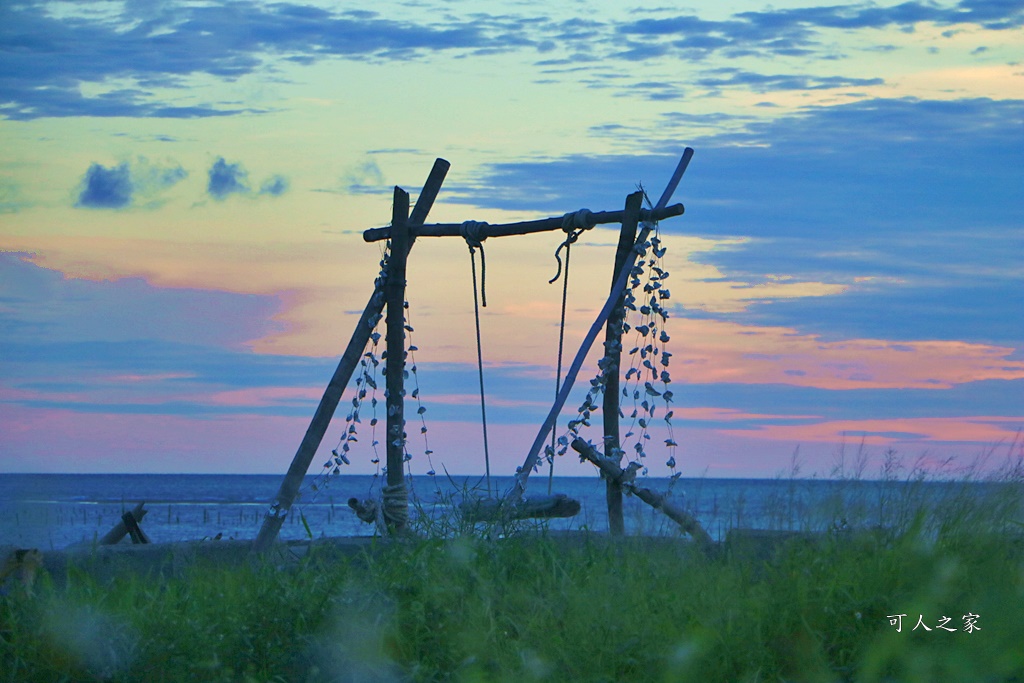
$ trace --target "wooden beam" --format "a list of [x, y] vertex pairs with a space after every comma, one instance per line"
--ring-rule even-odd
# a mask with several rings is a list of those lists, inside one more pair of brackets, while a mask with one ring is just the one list
[[[562, 229], [564, 216], [529, 221], [494, 225], [484, 223], [480, 230], [480, 238], [522, 235]], [[432, 237], [461, 236], [461, 224], [451, 223], [421, 225], [410, 230], [414, 237]], [[640, 221], [653, 222], [683, 214], [685, 209], [681, 203], [676, 205], [657, 207], [653, 210], [641, 209]], [[586, 227], [590, 228], [596, 225], [623, 222], [624, 210], [595, 212], [585, 216]], [[363, 234], [364, 241], [372, 242], [388, 239], [390, 235], [390, 226], [365, 230]]]
[[[314, 415], [265, 518], [253, 546], [253, 553], [261, 553], [271, 547], [298, 494], [305, 476], [334, 414], [343, 393], [355, 370], [384, 307], [383, 283], [378, 280], [335, 371], [326, 388]], [[435, 161], [408, 221], [409, 225], [421, 224], [426, 218], [435, 200], [450, 166], [448, 161], [438, 157]]]
[[713, 541], [695, 517], [672, 504], [665, 495], [636, 485], [634, 479], [636, 470], [632, 467], [623, 470], [613, 458], [605, 457], [591, 444], [578, 437], [570, 444], [582, 457], [599, 467], [606, 478], [614, 481], [644, 502], [663, 513], [678, 524], [682, 530], [688, 534], [707, 552], [713, 545]]
[[386, 392], [387, 418], [386, 441], [387, 485], [384, 495], [384, 517], [389, 530], [399, 532], [405, 528], [408, 514], [408, 495], [404, 485], [405, 428], [404, 409], [405, 335], [404, 305], [406, 288], [406, 269], [409, 246], [408, 216], [409, 206], [409, 195], [396, 185], [394, 193], [391, 235], [391, 243], [386, 286]]
[[[604, 453], [609, 454], [618, 453], [621, 460], [620, 441], [619, 400], [622, 324], [625, 318], [624, 291], [611, 311], [606, 327], [605, 350], [606, 381], [603, 398]], [[615, 259], [611, 285], [613, 289], [634, 245], [644, 192], [639, 191], [627, 196]], [[613, 479], [606, 479], [606, 497], [610, 535], [624, 535], [623, 497], [621, 487]]]
[[[540, 453], [548, 434], [553, 428], [589, 351], [629, 281], [629, 275], [638, 254], [637, 248], [645, 243], [654, 225], [645, 222], [634, 249], [630, 250], [623, 268], [609, 296], [580, 347], [572, 365], [567, 373], [561, 389], [549, 413], [541, 427], [522, 466], [518, 470], [513, 488], [506, 494], [506, 498], [513, 502], [519, 500], [524, 494], [529, 476], [538, 462]], [[693, 148], [686, 148], [655, 209], [663, 208], [667, 204], [675, 190], [693, 155]]]

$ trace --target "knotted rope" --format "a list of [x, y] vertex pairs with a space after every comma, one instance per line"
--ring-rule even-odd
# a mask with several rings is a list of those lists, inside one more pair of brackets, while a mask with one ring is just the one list
[[[470, 252], [473, 283], [474, 306], [480, 398], [486, 479], [488, 496], [491, 495], [489, 452], [482, 356], [482, 341], [480, 323], [480, 307], [486, 307], [485, 281], [486, 273], [486, 264], [482, 241], [486, 238], [486, 222], [466, 221], [460, 226], [460, 234], [466, 241]], [[475, 248], [480, 248], [481, 258], [480, 295], [478, 300], [478, 293], [475, 260]]]
[[401, 484], [393, 485], [387, 485], [382, 488], [383, 506], [383, 514], [385, 522], [390, 526], [398, 528], [404, 528], [408, 521], [408, 490], [404, 480]]
[[488, 222], [466, 221], [460, 225], [460, 234], [466, 242], [471, 256], [471, 264], [473, 269], [474, 291], [476, 290], [476, 279], [475, 250], [479, 247], [481, 255], [481, 265], [480, 286], [482, 306], [486, 308], [486, 263], [483, 242], [487, 237], [486, 230]]
[[548, 283], [551, 284], [558, 280], [562, 272], [562, 263], [560, 253], [562, 249], [566, 248], [566, 258], [568, 262], [569, 247], [576, 242], [583, 231], [593, 227], [592, 212], [588, 209], [582, 208], [574, 212], [566, 213], [562, 219], [562, 229], [566, 234], [566, 239], [556, 248], [555, 257], [558, 264], [558, 270], [556, 274]]

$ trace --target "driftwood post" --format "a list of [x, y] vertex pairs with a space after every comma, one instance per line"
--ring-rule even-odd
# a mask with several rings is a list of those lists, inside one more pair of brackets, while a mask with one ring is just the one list
[[[146, 502], [139, 502], [132, 510], [124, 513], [121, 518], [108, 533], [98, 540], [98, 545], [113, 545], [119, 543], [125, 536], [130, 534], [132, 529], [129, 526], [129, 518], [134, 524], [134, 529], [141, 531], [138, 525], [149, 511], [144, 508]], [[136, 538], [133, 534], [133, 542], [140, 542], [135, 540]]]
[[598, 467], [607, 479], [616, 481], [619, 486], [627, 489], [634, 495], [644, 502], [663, 513], [678, 524], [682, 530], [690, 535], [702, 550], [708, 551], [713, 545], [712, 539], [696, 518], [684, 510], [679, 509], [670, 502], [665, 495], [637, 486], [634, 481], [637, 467], [631, 466], [624, 470], [611, 458], [605, 457], [591, 444], [578, 437], [570, 444], [580, 455]]
[[[378, 282], [354, 330], [350, 340], [326, 389], [301, 443], [298, 448], [276, 496], [265, 518], [253, 546], [253, 552], [259, 553], [268, 549], [276, 540], [281, 526], [296, 498], [305, 476], [334, 414], [343, 393], [359, 361], [384, 306], [382, 283]], [[451, 165], [445, 159], [437, 158], [407, 222], [410, 226], [424, 223]]]
[[[634, 248], [629, 254], [609, 297], [589, 331], [567, 373], [560, 392], [539, 431], [523, 464], [518, 470], [513, 487], [506, 495], [505, 499], [512, 504], [518, 501], [525, 493], [528, 477], [539, 460], [539, 455], [549, 433], [554, 427], [556, 419], [569, 395], [574, 383], [590, 349], [627, 284], [629, 275], [638, 253]], [[689, 146], [684, 152], [657, 205], [649, 214], [655, 215], [666, 206], [682, 177], [694, 152]], [[646, 222], [636, 242], [637, 247], [643, 244], [654, 227]], [[620, 222], [622, 218], [622, 212], [617, 212]], [[644, 220], [644, 211], [640, 218]]]
[[[606, 330], [605, 353], [606, 383], [604, 388], [603, 405], [604, 451], [606, 457], [613, 457], [616, 463], [621, 462], [621, 454], [619, 422], [619, 399], [622, 325], [625, 318], [624, 293], [619, 298], [609, 317]], [[613, 289], [634, 245], [643, 195], [642, 190], [627, 196], [615, 259], [611, 285]], [[622, 488], [613, 478], [606, 478], [606, 496], [610, 535], [621, 535], [625, 534]]]
[[391, 245], [386, 286], [386, 390], [387, 420], [386, 439], [387, 485], [384, 491], [384, 518], [390, 531], [397, 532], [405, 529], [408, 513], [408, 494], [404, 481], [405, 441], [404, 399], [405, 345], [405, 325], [404, 306], [406, 286], [406, 270], [409, 242], [408, 214], [409, 206], [409, 195], [397, 185], [394, 189], [394, 198], [391, 231]]

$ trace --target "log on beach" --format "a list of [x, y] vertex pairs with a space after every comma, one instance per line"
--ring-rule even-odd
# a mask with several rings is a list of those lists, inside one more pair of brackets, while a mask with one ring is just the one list
[[127, 535], [131, 535], [133, 543], [149, 543], [148, 539], [142, 531], [139, 524], [148, 512], [144, 507], [145, 502], [140, 502], [130, 511], [126, 512], [108, 533], [98, 540], [98, 545], [114, 545], [118, 543]]
[[511, 504], [503, 499], [491, 498], [481, 498], [465, 500], [459, 506], [465, 520], [472, 522], [493, 522], [510, 520], [562, 518], [573, 517], [581, 511], [581, 503], [563, 493], [555, 495], [528, 497]]

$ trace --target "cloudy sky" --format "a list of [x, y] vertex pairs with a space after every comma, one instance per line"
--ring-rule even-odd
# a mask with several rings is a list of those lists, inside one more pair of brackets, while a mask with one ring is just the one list
[[[361, 230], [388, 224], [394, 184], [417, 194], [436, 156], [453, 164], [429, 220], [502, 222], [559, 215], [581, 207], [614, 211], [639, 184], [657, 197], [686, 145], [697, 151], [676, 196], [687, 214], [661, 223], [672, 292], [668, 307], [677, 470], [688, 476], [773, 476], [788, 469], [797, 450], [802, 474], [829, 474], [840, 455], [865, 450], [874, 474], [886, 448], [926, 463], [1004, 456], [1024, 424], [1024, 3], [1019, 0], [835, 4], [804, 1], [630, 5], [615, 1], [333, 2], [8, 0], [0, 12], [0, 471], [284, 472], [371, 291], [382, 246], [362, 242]], [[522, 461], [553, 398], [561, 285], [551, 284], [560, 232], [487, 242], [487, 308], [481, 312], [493, 471], [510, 475]], [[482, 472], [470, 260], [462, 240], [423, 238], [410, 258], [408, 299], [429, 445], [411, 428], [412, 471]], [[573, 249], [566, 331], [567, 354], [573, 354], [608, 292], [617, 227], [586, 232]], [[350, 471], [374, 472], [366, 408]], [[348, 394], [320, 454], [329, 453], [343, 434]], [[655, 444], [646, 459], [652, 474], [667, 474], [666, 454]], [[555, 472], [586, 475], [591, 470], [567, 456]], [[558, 429], [575, 414], [575, 396]]]

